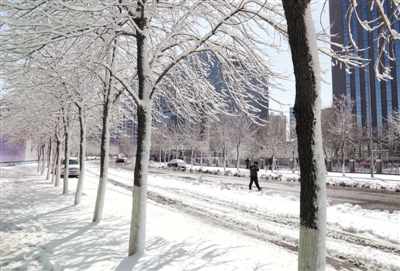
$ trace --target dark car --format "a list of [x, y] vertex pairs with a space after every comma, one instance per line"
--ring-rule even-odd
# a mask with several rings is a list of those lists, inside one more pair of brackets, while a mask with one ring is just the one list
[[117, 157], [115, 161], [115, 163], [125, 163], [125, 159], [123, 158]]

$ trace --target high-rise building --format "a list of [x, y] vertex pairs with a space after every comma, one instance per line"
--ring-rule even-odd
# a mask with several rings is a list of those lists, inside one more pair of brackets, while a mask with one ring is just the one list
[[[377, 43], [381, 29], [378, 28], [371, 32], [364, 30], [358, 21], [356, 16], [352, 16], [351, 23], [351, 33], [348, 28], [348, 17], [347, 13], [349, 6], [350, 0], [330, 0], [329, 5], [330, 12], [331, 34], [336, 36], [332, 36], [332, 42], [346, 45], [350, 45], [350, 35], [355, 40], [360, 48], [364, 49], [354, 53], [366, 59], [370, 59], [369, 65], [365, 68], [354, 68], [350, 74], [346, 72], [345, 66], [339, 64], [332, 67], [332, 77], [333, 95], [338, 98], [342, 95], [349, 95], [355, 102], [353, 112], [357, 117], [357, 126], [366, 126], [369, 122], [369, 108], [371, 104], [372, 127], [378, 127], [385, 123], [387, 117], [400, 108], [400, 41], [391, 41], [395, 44], [388, 43], [386, 49], [389, 50], [393, 46], [394, 52], [389, 51], [392, 55], [397, 56], [397, 61], [384, 58], [382, 58], [383, 64], [391, 67], [391, 71], [390, 76], [394, 79], [385, 81], [383, 80], [379, 81], [375, 75], [374, 70], [375, 62], [379, 54], [378, 46], [382, 45]], [[371, 10], [371, 5], [375, 5], [374, 0], [358, 0], [357, 12], [362, 21], [371, 21], [378, 17], [378, 11], [376, 7]], [[400, 22], [396, 16], [387, 16], [392, 23], [392, 27], [395, 31], [400, 32]], [[395, 8], [391, 1], [385, 1], [383, 5], [386, 14], [392, 14]], [[332, 49], [336, 51], [342, 50], [332, 44]], [[376, 21], [374, 25], [382, 24], [382, 21]]]
[[269, 124], [271, 128], [275, 130], [274, 133], [274, 134], [279, 135], [285, 140], [287, 139], [287, 122], [285, 114], [283, 113], [282, 112], [278, 114], [278, 113], [271, 112], [268, 118]]
[[294, 138], [296, 135], [295, 127], [296, 123], [294, 112], [294, 107], [290, 107], [289, 110], [289, 124], [290, 138]]
[[[203, 52], [200, 53], [200, 56], [204, 62], [210, 63], [210, 73], [207, 79], [215, 88], [217, 92], [222, 92], [223, 89], [227, 87], [224, 82], [222, 69], [222, 65], [218, 59], [218, 58], [213, 55], [207, 54]], [[269, 113], [269, 100], [262, 98], [256, 93], [248, 88], [249, 87], [244, 86], [247, 93], [253, 95], [256, 99], [245, 98], [246, 102], [258, 110], [257, 117], [263, 120], [267, 120]], [[268, 93], [268, 84], [266, 79], [261, 83], [257, 82], [250, 74], [243, 74], [248, 78], [248, 82], [254, 85], [258, 85]], [[233, 101], [227, 103], [231, 105], [230, 106], [229, 110], [236, 111], [236, 106]], [[242, 64], [238, 61], [235, 65], [239, 66]], [[243, 70], [243, 68], [240, 69]]]

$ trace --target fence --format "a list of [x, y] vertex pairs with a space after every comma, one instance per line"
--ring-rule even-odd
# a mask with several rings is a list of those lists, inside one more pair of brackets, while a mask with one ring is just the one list
[[5, 167], [18, 165], [27, 164], [37, 163], [39, 161], [35, 160], [30, 160], [28, 161], [14, 161], [4, 162], [0, 162], [0, 167]]
[[[374, 173], [381, 174], [379, 173], [386, 174], [400, 174], [400, 157], [392, 157], [390, 158], [374, 159]], [[353, 172], [358, 173], [370, 173], [370, 159], [345, 159], [345, 172], [349, 173]], [[330, 159], [326, 161], [327, 171], [338, 172], [342, 171], [343, 159]]]
[[[374, 168], [374, 173], [381, 174], [400, 174], [400, 157], [392, 157], [390, 158], [375, 159]], [[366, 159], [345, 159], [345, 173], [370, 173], [370, 160]], [[298, 158], [277, 158], [275, 160], [275, 164], [278, 169], [284, 171], [289, 171], [294, 169], [299, 170], [298, 165], [299, 163]], [[342, 168], [343, 160], [339, 158], [325, 160], [327, 171], [332, 172], [342, 172]], [[219, 167], [223, 166], [223, 158], [219, 157], [203, 157], [203, 166], [215, 166]], [[269, 158], [260, 158], [252, 160], [258, 161], [261, 169], [267, 169]], [[228, 159], [226, 167], [236, 167], [236, 160]], [[245, 158], [239, 160], [239, 168], [246, 168]], [[193, 160], [193, 165], [200, 165], [200, 158], [196, 156]]]

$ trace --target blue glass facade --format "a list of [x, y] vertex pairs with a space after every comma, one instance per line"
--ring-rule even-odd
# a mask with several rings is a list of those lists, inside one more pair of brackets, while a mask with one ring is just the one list
[[[215, 88], [217, 92], [221, 92], [226, 91], [227, 87], [225, 86], [221, 64], [218, 59], [218, 58], [213, 55], [208, 55], [203, 52], [199, 53], [202, 60], [208, 63], [213, 63], [213, 65], [210, 65], [210, 74], [207, 79]], [[248, 88], [249, 87], [243, 86], [246, 92], [253, 95], [257, 97], [258, 103], [248, 98], [243, 99], [249, 104], [260, 111], [256, 114], [260, 119], [267, 120], [269, 115], [269, 100], [264, 100], [260, 98], [258, 94]], [[232, 111], [236, 111], [237, 106], [231, 98], [228, 110]], [[255, 85], [260, 84], [256, 82], [255, 78], [252, 78], [251, 75], [247, 75], [248, 81]], [[266, 79], [260, 87], [268, 93], [268, 85]]]
[[[198, 55], [204, 63], [207, 63], [207, 68], [209, 71], [206, 78], [209, 83], [213, 86], [218, 93], [224, 93], [228, 95], [232, 95], [227, 91], [227, 88], [225, 84], [225, 80], [223, 76], [222, 66], [218, 58], [214, 55], [203, 52], [199, 52]], [[261, 99], [259, 95], [255, 92], [248, 88], [249, 87], [244, 86], [244, 89], [247, 93], [259, 98], [255, 101], [247, 97], [244, 97], [244, 100], [249, 104], [255, 108], [257, 117], [263, 120], [267, 120], [269, 115], [269, 100], [265, 99]], [[181, 121], [185, 120], [175, 114], [177, 113], [170, 109], [172, 105], [167, 105], [165, 100], [161, 96], [159, 103], [163, 111], [164, 116], [170, 117], [163, 122], [165, 123]], [[237, 111], [237, 106], [235, 103], [233, 98], [226, 101], [227, 106], [226, 110], [234, 112]], [[264, 84], [259, 83], [259, 87], [263, 89], [268, 94], [268, 85], [266, 79]], [[250, 83], [256, 85], [257, 83], [254, 78], [249, 75], [247, 77]], [[183, 72], [181, 76], [186, 76]]]
[[[371, 106], [373, 126], [381, 126], [390, 114], [395, 110], [399, 110], [400, 106], [400, 58], [395, 61], [391, 60], [384, 56], [381, 60], [383, 65], [392, 67], [389, 75], [394, 79], [385, 81], [377, 79], [374, 71], [379, 52], [378, 46], [383, 44], [381, 39], [378, 44], [379, 34], [382, 29], [378, 28], [372, 32], [368, 32], [362, 28], [354, 13], [350, 25], [352, 29], [349, 32], [347, 12], [349, 7], [349, 0], [331, 0], [329, 5], [330, 9], [330, 21], [332, 25], [331, 34], [336, 34], [332, 39], [333, 42], [350, 46], [350, 34], [361, 50], [355, 53], [366, 59], [370, 59], [369, 65], [365, 68], [355, 68], [351, 70], [351, 73], [347, 73], [343, 65], [337, 65], [332, 67], [332, 79], [333, 95], [339, 98], [342, 94], [349, 95], [355, 102], [353, 113], [357, 115], [357, 124], [365, 127], [369, 120], [369, 107]], [[374, 0], [357, 0], [358, 4], [357, 8], [357, 12], [363, 21], [370, 21], [378, 17], [378, 12], [375, 5], [373, 9], [370, 8]], [[397, 40], [387, 45], [385, 49], [393, 56], [400, 57], [400, 41]], [[392, 28], [400, 33], [400, 22], [393, 16], [388, 16], [392, 21]], [[391, 1], [385, 1], [384, 6], [386, 14], [392, 14], [395, 8], [391, 5]], [[341, 51], [341, 49], [332, 45], [332, 49], [336, 51]], [[377, 19], [374, 26], [380, 25], [381, 21]]]

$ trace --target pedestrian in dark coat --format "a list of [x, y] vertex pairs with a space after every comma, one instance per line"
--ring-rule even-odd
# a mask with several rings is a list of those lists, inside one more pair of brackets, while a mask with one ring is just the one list
[[268, 161], [269, 165], [268, 169], [272, 170], [270, 171], [273, 172], [273, 167], [274, 157], [272, 156]]
[[246, 165], [246, 169], [249, 169], [250, 163], [250, 161], [248, 157], [245, 161]]
[[254, 162], [254, 163], [250, 168], [250, 179], [249, 190], [252, 190], [252, 186], [253, 182], [254, 182], [259, 192], [260, 191], [263, 189], [259, 186], [258, 179], [258, 170], [259, 172], [258, 162]]

